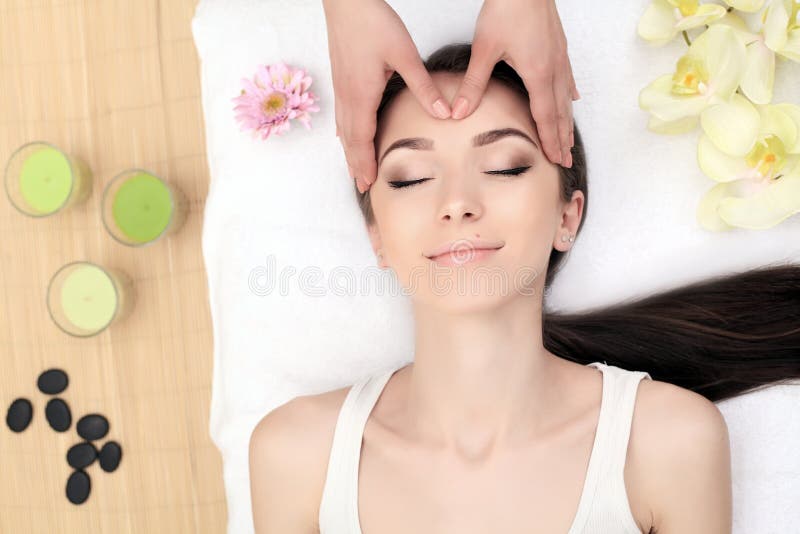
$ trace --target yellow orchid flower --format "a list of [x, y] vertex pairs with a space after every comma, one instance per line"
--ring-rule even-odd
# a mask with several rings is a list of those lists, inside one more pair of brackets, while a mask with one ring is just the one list
[[752, 229], [765, 229], [775, 226], [790, 216], [800, 212], [800, 106], [786, 103], [774, 105], [755, 106], [742, 96], [735, 93], [728, 102], [710, 108], [701, 115], [701, 123], [705, 134], [701, 136], [698, 146], [698, 162], [704, 173], [719, 182], [706, 193], [698, 206], [697, 219], [701, 226], [712, 231], [721, 231], [736, 227]]
[[712, 25], [692, 42], [686, 54], [679, 59], [674, 73], [660, 76], [641, 91], [639, 95], [639, 107], [649, 112], [659, 120], [653, 122], [662, 130], [672, 133], [686, 127], [690, 122], [689, 117], [696, 117], [711, 105], [728, 101], [739, 85], [743, 78], [746, 67], [746, 51], [744, 41], [731, 26], [724, 24]]
[[712, 4], [700, 4], [698, 0], [654, 0], [648, 7], [639, 21], [637, 29], [638, 35], [655, 46], [662, 46], [671, 41], [680, 32], [705, 25], [724, 16], [727, 12], [724, 6]]
[[[764, 105], [772, 102], [776, 62], [775, 53], [765, 45], [764, 34], [751, 32], [744, 20], [735, 13], [729, 11], [724, 17], [712, 22], [713, 25], [727, 25], [733, 28], [740, 39], [746, 47], [746, 65], [744, 74], [740, 83], [742, 93], [755, 103]], [[752, 3], [760, 6], [763, 2]]]
[[774, 52], [793, 61], [800, 62], [800, 0], [774, 0], [762, 14], [762, 20], [765, 45]]
[[764, 0], [725, 0], [725, 3], [737, 10], [745, 12], [755, 12], [759, 10], [764, 5]]

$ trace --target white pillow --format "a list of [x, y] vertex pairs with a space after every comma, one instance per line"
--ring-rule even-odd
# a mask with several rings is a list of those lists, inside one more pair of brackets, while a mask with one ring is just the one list
[[[252, 533], [248, 470], [248, 445], [251, 429], [266, 412], [298, 395], [343, 387], [362, 377], [413, 360], [413, 324], [408, 300], [398, 293], [381, 295], [373, 290], [334, 292], [333, 285], [377, 268], [335, 130], [334, 103], [324, 15], [321, 0], [200, 0], [191, 26], [202, 65], [202, 95], [211, 183], [205, 211], [203, 250], [208, 277], [214, 337], [214, 367], [210, 433], [223, 455], [230, 533]], [[800, 216], [767, 231], [711, 234], [695, 223], [696, 204], [713, 182], [702, 174], [696, 162], [697, 133], [665, 137], [646, 131], [647, 114], [638, 108], [638, 91], [659, 75], [670, 72], [686, 46], [681, 38], [660, 49], [651, 48], [636, 35], [637, 22], [649, 2], [560, 0], [557, 5], [567, 37], [572, 68], [582, 99], [574, 103], [574, 116], [584, 138], [589, 171], [590, 205], [580, 239], [555, 282], [547, 304], [549, 309], [576, 310], [621, 300], [711, 276], [788, 258], [800, 261]], [[719, 404], [732, 432], [735, 532], [752, 534], [781, 531], [800, 520], [794, 499], [800, 494], [800, 422], [781, 414], [797, 412], [800, 393], [789, 386], [779, 386]], [[310, 90], [320, 98], [310, 131], [295, 121], [290, 132], [262, 140], [239, 130], [231, 99], [239, 94], [241, 77], [251, 77], [258, 65], [280, 61], [303, 68], [314, 78]], [[471, 40], [481, 0], [389, 1], [405, 23], [423, 58], [444, 44]], [[773, 102], [797, 102], [798, 64], [779, 63]], [[267, 291], [263, 284], [281, 274], [291, 275], [284, 287]], [[316, 267], [320, 279], [298, 283], [299, 273]]]

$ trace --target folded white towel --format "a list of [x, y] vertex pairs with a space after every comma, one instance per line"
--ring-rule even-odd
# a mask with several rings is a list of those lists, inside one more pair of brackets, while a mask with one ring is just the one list
[[[333, 291], [339, 265], [357, 276], [376, 263], [355, 200], [341, 147], [335, 135], [334, 104], [324, 14], [320, 0], [200, 0], [191, 26], [202, 65], [202, 95], [211, 181], [203, 230], [203, 250], [208, 276], [214, 338], [214, 369], [210, 433], [223, 455], [230, 533], [252, 533], [248, 472], [248, 440], [253, 427], [266, 412], [298, 395], [343, 387], [370, 373], [412, 360], [413, 334], [410, 310], [405, 297]], [[584, 228], [548, 299], [548, 309], [577, 310], [649, 293], [711, 276], [786, 259], [800, 261], [800, 217], [795, 217], [768, 231], [713, 234], [700, 229], [695, 221], [696, 205], [713, 182], [702, 174], [695, 160], [698, 132], [677, 136], [662, 136], [646, 131], [647, 114], [637, 107], [638, 92], [656, 76], [670, 72], [686, 46], [681, 38], [663, 48], [652, 48], [636, 36], [636, 25], [648, 2], [561, 0], [557, 4], [568, 41], [573, 71], [582, 99], [574, 103], [574, 115], [586, 144], [591, 200]], [[796, 416], [800, 401], [799, 387], [777, 386], [718, 404], [728, 422], [732, 443], [735, 534], [784, 532], [800, 524], [800, 421]], [[251, 77], [258, 65], [282, 61], [306, 69], [314, 80], [311, 90], [320, 97], [320, 113], [312, 113], [312, 131], [296, 122], [286, 135], [254, 140], [235, 123], [232, 98], [239, 94], [241, 77]], [[404, 21], [423, 58], [445, 43], [471, 40], [481, 0], [389, 1]], [[780, 62], [773, 102], [797, 102], [798, 64]], [[280, 273], [288, 278], [269, 292], [265, 286], [271, 261], [273, 282]], [[311, 267], [319, 268], [320, 278], [299, 282], [300, 273]]]

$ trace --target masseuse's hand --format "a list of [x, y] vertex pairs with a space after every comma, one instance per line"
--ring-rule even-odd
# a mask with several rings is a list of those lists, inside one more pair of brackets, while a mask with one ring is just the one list
[[[572, 110], [572, 101], [579, 98], [567, 52], [567, 43], [554, 0], [485, 0], [477, 20], [469, 67], [453, 102], [453, 119], [459, 119], [470, 114], [477, 108], [488, 83], [493, 66], [501, 59], [509, 64], [523, 80], [530, 96], [531, 110], [544, 151], [551, 163], [572, 167], [571, 148], [574, 144]], [[466, 98], [465, 112], [459, 113], [459, 96]]]
[[351, 176], [355, 178], [362, 194], [376, 180], [377, 166], [374, 144], [376, 129], [376, 113], [387, 81], [395, 70], [400, 74], [411, 92], [431, 115], [444, 119], [450, 116], [449, 105], [433, 83], [405, 26], [395, 11], [383, 0], [323, 0], [328, 36], [329, 51], [335, 99], [335, 113], [338, 136], [343, 147]]

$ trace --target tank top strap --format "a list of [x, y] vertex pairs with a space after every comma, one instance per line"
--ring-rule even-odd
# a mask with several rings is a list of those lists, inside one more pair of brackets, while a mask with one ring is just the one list
[[639, 383], [643, 378], [652, 379], [648, 372], [640, 371], [632, 371], [613, 366], [608, 366], [615, 377], [616, 386], [614, 391], [613, 402], [610, 407], [614, 415], [612, 424], [609, 429], [608, 436], [608, 456], [606, 464], [609, 474], [616, 474], [623, 473], [626, 460], [634, 410]]
[[396, 369], [392, 369], [362, 378], [351, 386], [340, 409], [335, 427], [333, 440], [330, 452], [326, 477], [319, 509], [319, 525], [321, 534], [340, 532], [341, 525], [349, 525], [349, 532], [358, 532], [360, 527], [351, 520], [354, 516], [352, 508], [357, 506], [357, 491], [359, 462], [364, 429], [369, 415], [388, 380]]
[[643, 378], [651, 379], [649, 373], [641, 371], [632, 371], [600, 362], [596, 362], [590, 365], [598, 368], [602, 367], [609, 380], [603, 383], [609, 385], [607, 410], [606, 427], [598, 445], [597, 469], [593, 474], [597, 477], [593, 497], [587, 507], [575, 532], [580, 533], [589, 533], [610, 531], [628, 534], [641, 534], [632, 513], [625, 485], [624, 470], [638, 386]]

